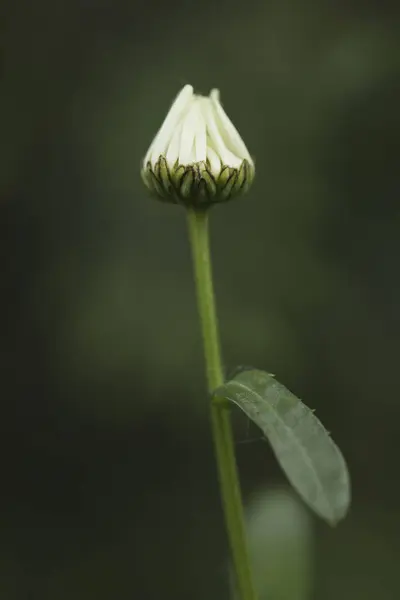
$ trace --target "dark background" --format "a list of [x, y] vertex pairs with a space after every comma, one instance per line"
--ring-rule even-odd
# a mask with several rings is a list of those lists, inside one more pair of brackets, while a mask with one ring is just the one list
[[[285, 503], [298, 514], [275, 569], [283, 580], [292, 580], [290, 553], [307, 555], [314, 574], [311, 593], [299, 589], [265, 595], [266, 600], [386, 600], [400, 598], [400, 406], [399, 361], [400, 339], [399, 82], [398, 3], [294, 0], [238, 2], [84, 0], [10, 1], [1, 8], [1, 172], [0, 239], [1, 267], [0, 596], [2, 600], [77, 600], [118, 598], [220, 600], [229, 597], [227, 555], [209, 428], [202, 356], [183, 209], [149, 199], [139, 177], [140, 161], [180, 87], [189, 82], [202, 94], [218, 86], [226, 109], [256, 160], [256, 183], [247, 197], [212, 210], [212, 235], [217, 295], [226, 370], [242, 363], [268, 369], [316, 410], [347, 458], [353, 481], [353, 506], [347, 519], [334, 530], [314, 519], [291, 497], [278, 504], [284, 512], [274, 523], [287, 524]], [[252, 507], [253, 495], [286, 483], [266, 443], [239, 443], [258, 436], [240, 415], [235, 415], [237, 450], [246, 507]], [[273, 536], [268, 534], [259, 554], [271, 566]]]

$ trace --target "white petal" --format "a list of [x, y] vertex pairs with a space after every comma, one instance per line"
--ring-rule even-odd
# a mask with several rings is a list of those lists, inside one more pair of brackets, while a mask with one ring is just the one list
[[189, 110], [183, 120], [182, 125], [182, 130], [181, 141], [179, 151], [179, 165], [187, 165], [194, 162], [194, 142], [196, 131], [195, 127], [196, 125], [196, 100], [193, 100]]
[[206, 127], [204, 118], [201, 109], [201, 103], [199, 98], [195, 96], [182, 124], [182, 129], [181, 142], [179, 152], [179, 164], [186, 165], [206, 160]]
[[204, 117], [201, 110], [201, 102], [197, 100], [197, 122], [195, 140], [195, 158], [196, 162], [205, 162], [207, 157], [207, 146], [206, 123]]
[[205, 117], [207, 129], [212, 146], [223, 164], [235, 168], [239, 168], [243, 160], [236, 156], [227, 148], [219, 130], [218, 125], [217, 117], [215, 113], [213, 104], [210, 98], [203, 98], [203, 113]]
[[213, 89], [210, 94], [210, 98], [213, 105], [214, 112], [217, 116], [217, 123], [222, 136], [227, 147], [236, 155], [243, 159], [247, 159], [252, 165], [253, 162], [249, 153], [239, 133], [227, 115], [222, 106], [219, 99], [219, 90]]
[[165, 153], [170, 142], [175, 129], [179, 121], [193, 98], [193, 87], [186, 84], [176, 98], [169, 111], [162, 125], [154, 139], [144, 159], [144, 167], [150, 159], [153, 164], [153, 166], [160, 156]]
[[171, 141], [166, 152], [166, 160], [169, 168], [174, 168], [175, 164], [179, 157], [179, 150], [181, 141], [182, 129], [182, 122], [180, 121], [175, 128]]
[[221, 162], [219, 157], [212, 147], [211, 142], [209, 138], [207, 138], [208, 143], [207, 148], [207, 157], [209, 161], [211, 173], [216, 177], [218, 177], [220, 173], [221, 169]]

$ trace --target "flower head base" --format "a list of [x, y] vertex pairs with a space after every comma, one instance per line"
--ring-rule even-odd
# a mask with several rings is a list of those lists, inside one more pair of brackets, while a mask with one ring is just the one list
[[163, 201], [193, 206], [207, 206], [211, 204], [226, 201], [248, 189], [254, 177], [255, 170], [253, 161], [241, 137], [221, 106], [218, 90], [212, 90], [209, 97], [194, 95], [192, 86], [186, 85], [180, 92], [144, 158], [141, 174], [145, 185]]

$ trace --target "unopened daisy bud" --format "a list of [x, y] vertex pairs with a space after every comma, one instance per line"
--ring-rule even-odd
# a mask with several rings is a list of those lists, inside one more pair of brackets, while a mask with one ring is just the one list
[[254, 163], [240, 135], [226, 114], [220, 102], [218, 90], [212, 90], [208, 97], [193, 94], [193, 87], [187, 84], [181, 91], [174, 102], [165, 120], [153, 141], [144, 159], [141, 172], [144, 184], [162, 200], [191, 206], [204, 206], [228, 200], [248, 189], [254, 177]]

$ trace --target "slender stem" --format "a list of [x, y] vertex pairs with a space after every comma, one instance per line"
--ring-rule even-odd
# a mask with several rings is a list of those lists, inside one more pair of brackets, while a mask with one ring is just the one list
[[[241, 493], [236, 464], [233, 439], [229, 409], [223, 402], [211, 402], [211, 419], [223, 507], [238, 590], [241, 600], [256, 600], [247, 548], [246, 537], [242, 509]], [[218, 328], [214, 297], [208, 229], [208, 212], [204, 210], [188, 209], [188, 222], [194, 269], [198, 306], [201, 323], [205, 357], [208, 386], [209, 391], [212, 392], [223, 383], [223, 375], [218, 334]]]

